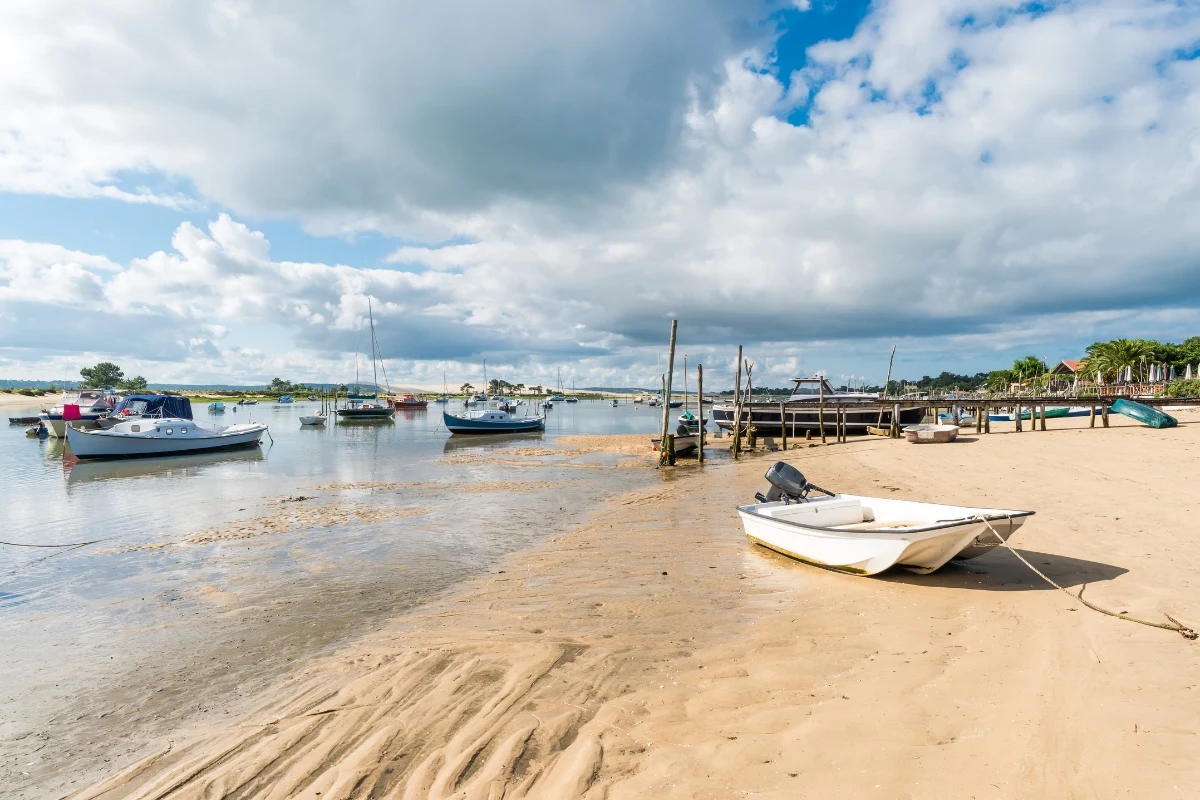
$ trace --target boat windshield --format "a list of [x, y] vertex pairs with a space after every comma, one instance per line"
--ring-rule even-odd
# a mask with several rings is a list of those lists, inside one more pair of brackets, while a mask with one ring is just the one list
[[795, 386], [792, 393], [793, 397], [799, 396], [806, 397], [818, 397], [822, 392], [822, 384], [824, 384], [824, 393], [829, 395], [834, 394], [832, 387], [823, 379], [818, 378], [814, 379], [793, 379]]

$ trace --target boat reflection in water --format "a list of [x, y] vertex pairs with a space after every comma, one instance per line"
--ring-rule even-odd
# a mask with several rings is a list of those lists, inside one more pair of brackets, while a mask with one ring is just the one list
[[193, 476], [219, 466], [253, 465], [267, 460], [264, 453], [260, 448], [200, 453], [183, 456], [169, 456], [134, 459], [108, 460], [78, 459], [67, 450], [62, 456], [63, 471], [69, 485], [99, 481], [146, 477], [172, 477]]
[[542, 445], [545, 440], [542, 430], [532, 432], [508, 433], [493, 434], [488, 436], [450, 436], [444, 442], [442, 450], [443, 454], [466, 452], [484, 452], [501, 450], [524, 444], [533, 445]]

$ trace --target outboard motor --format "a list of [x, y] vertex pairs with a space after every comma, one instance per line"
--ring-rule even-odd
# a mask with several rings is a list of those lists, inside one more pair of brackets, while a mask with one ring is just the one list
[[766, 472], [765, 477], [771, 485], [768, 494], [756, 493], [755, 498], [760, 503], [783, 501], [787, 503], [806, 501], [810, 492], [815, 490], [831, 496], [835, 494], [807, 481], [804, 475], [792, 465], [781, 461], [776, 463]]

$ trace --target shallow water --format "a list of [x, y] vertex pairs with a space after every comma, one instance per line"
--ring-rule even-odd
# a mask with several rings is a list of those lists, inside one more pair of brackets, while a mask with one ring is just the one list
[[[661, 409], [587, 401], [551, 409], [545, 435], [451, 438], [441, 424], [441, 407], [399, 413], [395, 422], [330, 424], [325, 428], [302, 428], [296, 418], [317, 404], [261, 405], [213, 416], [197, 404], [199, 422], [268, 421], [274, 442], [249, 451], [144, 460], [80, 463], [61, 440], [26, 439], [23, 428], [0, 429], [0, 539], [12, 544], [0, 545], [0, 637], [7, 647], [0, 671], [0, 782], [16, 797], [57, 796], [72, 783], [123, 762], [184, 720], [233, 710], [237, 701], [278, 677], [291, 663], [344, 642], [516, 550], [570, 525], [601, 499], [657, 479], [653, 470], [627, 468], [614, 456], [556, 454], [555, 438], [565, 434], [650, 433], [659, 427]], [[93, 542], [83, 547], [15, 547]], [[25, 409], [8, 407], [5, 416], [22, 415]]]

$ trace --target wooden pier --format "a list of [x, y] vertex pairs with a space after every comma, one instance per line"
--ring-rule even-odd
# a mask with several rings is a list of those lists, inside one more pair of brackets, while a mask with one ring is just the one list
[[[813, 431], [814, 422], [796, 423], [765, 422], [763, 416], [769, 415], [772, 420], [793, 420], [796, 414], [814, 417], [822, 443], [830, 433], [839, 441], [844, 441], [847, 433], [847, 412], [852, 411], [856, 417], [875, 415], [882, 421], [886, 415], [887, 421], [880, 427], [864, 426], [861, 422], [853, 423], [857, 431], [898, 438], [905, 423], [896, 421], [916, 410], [924, 410], [923, 416], [936, 418], [939, 412], [957, 409], [965, 416], [974, 416], [976, 433], [991, 433], [990, 414], [1011, 410], [1016, 432], [1022, 432], [1027, 421], [1031, 430], [1047, 430], [1047, 420], [1064, 419], [1045, 415], [1048, 408], [1074, 407], [1090, 409], [1089, 427], [1096, 427], [1098, 418], [1101, 427], [1108, 428], [1112, 404], [1120, 398], [1154, 407], [1200, 407], [1200, 398], [1146, 397], [1106, 394], [1101, 396], [1074, 397], [1057, 395], [1035, 396], [950, 397], [915, 399], [886, 397], [877, 401], [825, 399], [742, 402], [735, 414], [745, 435], [747, 427], [783, 427], [782, 436], [784, 442], [805, 436], [805, 431]], [[1029, 420], [1021, 420], [1022, 414], [1030, 414]], [[734, 405], [732, 401], [718, 405]]]

